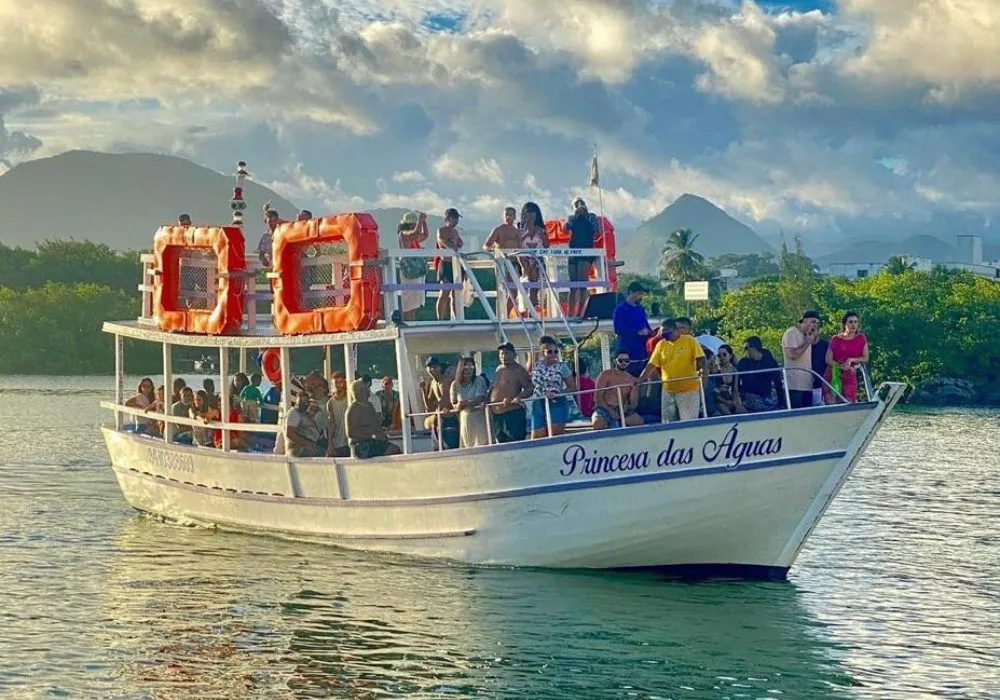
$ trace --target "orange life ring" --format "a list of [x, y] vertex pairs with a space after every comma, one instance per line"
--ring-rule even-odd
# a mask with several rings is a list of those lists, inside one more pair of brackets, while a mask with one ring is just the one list
[[262, 372], [269, 382], [274, 385], [278, 384], [281, 380], [280, 350], [276, 348], [269, 348], [262, 353], [261, 358], [261, 366]]
[[[616, 259], [616, 242], [614, 225], [606, 217], [598, 216], [600, 226], [596, 234], [594, 248], [604, 248], [607, 262], [608, 287], [607, 291], [617, 291], [618, 287], [617, 267], [613, 264]], [[564, 231], [565, 219], [546, 221], [545, 226], [550, 247], [569, 247], [569, 233]], [[591, 272], [591, 280], [597, 279], [598, 271], [595, 265]]]
[[[381, 273], [378, 265], [379, 253], [378, 227], [374, 218], [368, 213], [351, 213], [283, 224], [276, 229], [273, 238], [273, 324], [280, 333], [289, 335], [369, 330], [375, 327], [381, 316]], [[346, 243], [349, 297], [345, 305], [313, 307], [303, 302], [302, 257], [312, 245]]]
[[[237, 333], [242, 325], [244, 280], [241, 274], [246, 270], [244, 237], [239, 227], [161, 226], [154, 236], [153, 252], [154, 256], [153, 315], [160, 330], [215, 335], [223, 335]], [[212, 251], [216, 259], [216, 302], [212, 309], [196, 309], [185, 307], [181, 300], [181, 262], [184, 251]]]

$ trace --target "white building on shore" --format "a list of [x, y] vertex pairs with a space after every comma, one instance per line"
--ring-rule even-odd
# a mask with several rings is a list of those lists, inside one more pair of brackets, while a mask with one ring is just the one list
[[[916, 271], [929, 271], [935, 267], [966, 270], [982, 277], [1000, 281], [1000, 261], [983, 262], [982, 241], [981, 236], [959, 235], [958, 240], [959, 261], [934, 261], [929, 258], [925, 258], [906, 255], [899, 256]], [[887, 265], [887, 260], [875, 261], [844, 262], [830, 263], [819, 269], [822, 274], [853, 279], [862, 279], [880, 273]]]

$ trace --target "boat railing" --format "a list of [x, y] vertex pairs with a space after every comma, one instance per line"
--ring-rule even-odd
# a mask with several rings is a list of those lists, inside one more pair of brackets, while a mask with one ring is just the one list
[[[700, 399], [699, 418], [708, 417], [707, 382], [703, 379], [724, 376], [737, 377], [758, 374], [781, 374], [781, 386], [778, 390], [783, 394], [774, 397], [779, 400], [784, 399], [783, 409], [780, 403], [774, 410], [800, 410], [791, 406], [791, 399], [788, 387], [788, 376], [791, 371], [809, 373], [812, 381], [819, 380], [824, 390], [824, 396], [832, 396], [837, 403], [848, 403], [847, 399], [827, 382], [823, 376], [810, 369], [791, 367], [779, 367], [770, 369], [749, 370], [722, 374], [714, 373], [707, 375], [698, 374], [686, 377], [658, 378], [632, 384], [615, 385], [599, 388], [578, 389], [545, 396], [533, 396], [517, 401], [529, 412], [532, 402], [544, 401], [545, 425], [545, 436], [553, 435], [552, 409], [551, 401], [569, 398], [576, 400], [579, 406], [578, 397], [584, 394], [594, 394], [614, 389], [617, 395], [618, 423], [617, 430], [628, 427], [626, 421], [627, 416], [635, 413], [638, 406], [634, 406], [628, 414], [625, 409], [624, 392], [638, 389], [639, 395], [648, 394], [650, 389], [661, 387], [665, 382], [694, 380], [699, 382]], [[458, 417], [461, 411], [457, 409], [445, 410], [437, 409], [432, 411], [410, 413], [403, 416], [403, 420], [431, 417], [435, 418], [431, 432], [434, 451], [442, 451], [446, 449], [443, 437], [442, 419], [447, 416]], [[488, 444], [495, 444], [492, 421], [493, 408], [509, 405], [502, 402], [487, 402], [475, 409], [484, 411]], [[535, 438], [531, 429], [526, 432], [528, 441], [545, 438]], [[592, 416], [582, 416], [588, 422]], [[656, 415], [662, 410], [657, 406]], [[453, 429], [460, 430], [457, 424]], [[869, 400], [875, 395], [869, 394]]]
[[[175, 437], [179, 426], [220, 431], [222, 436], [221, 449], [225, 452], [232, 450], [232, 434], [252, 435], [258, 434], [275, 436], [283, 431], [282, 423], [253, 422], [207, 421], [202, 419], [176, 416], [158, 411], [148, 411], [118, 403], [103, 401], [101, 406], [115, 413], [115, 425], [118, 430], [124, 430], [126, 416], [132, 416], [138, 425], [138, 419], [163, 423], [163, 432], [150, 437], [169, 443], [176, 443]], [[647, 381], [597, 388], [577, 389], [544, 396], [533, 396], [519, 401], [527, 411], [531, 411], [532, 402], [544, 402], [545, 429], [539, 437], [534, 437], [534, 431], [542, 432], [537, 425], [527, 432], [527, 440], [537, 440], [553, 435], [552, 402], [558, 399], [571, 399], [579, 403], [579, 397], [584, 394], [596, 395], [600, 391], [616, 390], [618, 426], [608, 429], [623, 429], [629, 427], [625, 419], [639, 408], [638, 403], [626, 412], [626, 393], [636, 388], [641, 396], [654, 387], [661, 387], [666, 382], [661, 378], [654, 378]], [[726, 376], [738, 377], [756, 374], [780, 374], [783, 394], [775, 397], [779, 403], [773, 411], [792, 410], [788, 387], [789, 372], [805, 372], [822, 384], [826, 396], [834, 397], [836, 403], [847, 403], [847, 399], [837, 391], [820, 375], [809, 369], [790, 367], [779, 367], [721, 374], [709, 374], [707, 378]], [[451, 416], [456, 419], [455, 431], [459, 430], [461, 410], [438, 410], [401, 414], [403, 422], [435, 416], [430, 432], [433, 450], [438, 451], [448, 449], [443, 438], [443, 424], [445, 417]], [[487, 444], [496, 444], [492, 419], [495, 408], [503, 407], [505, 402], [485, 402], [474, 410], [484, 411]], [[695, 380], [700, 386], [699, 418], [708, 416], [707, 386], [702, 374], [669, 378], [665, 381]], [[652, 413], [659, 415], [658, 405]], [[583, 420], [590, 421], [591, 416], [583, 416]], [[874, 391], [867, 396], [873, 401]], [[408, 449], [408, 454], [419, 450]]]
[[[466, 321], [466, 302], [480, 301], [489, 322], [509, 322], [509, 298], [516, 293], [524, 307], [523, 317], [535, 321], [564, 317], [559, 297], [560, 292], [580, 288], [604, 291], [610, 288], [606, 252], [602, 249], [572, 249], [566, 248], [502, 250], [495, 254], [489, 251], [460, 252], [430, 248], [404, 249], [395, 248], [382, 250], [384, 269], [382, 288], [386, 320], [390, 321], [402, 305], [402, 293], [416, 292], [436, 298], [444, 292], [452, 292], [451, 321]], [[406, 259], [433, 259], [452, 260], [452, 269], [456, 272], [454, 282], [427, 281], [429, 269], [407, 275], [403, 269]], [[593, 257], [598, 271], [597, 279], [581, 282], [565, 280], [559, 276], [567, 260], [580, 256]], [[543, 272], [538, 282], [520, 280], [512, 261], [520, 257], [537, 259]], [[547, 294], [542, 314], [532, 306], [529, 300], [532, 288]], [[486, 289], [476, 273], [480, 271], [491, 274], [495, 280], [494, 289]], [[407, 320], [408, 325], [438, 325], [439, 320], [427, 321]], [[459, 298], [468, 294], [470, 299]]]
[[[258, 289], [257, 283], [260, 272], [264, 269], [256, 259], [251, 257], [246, 260], [247, 267], [244, 271], [229, 273], [230, 278], [243, 279], [244, 330], [255, 330], [258, 325], [258, 304], [265, 302], [269, 313], [271, 302], [273, 298], [269, 284], [265, 284], [264, 289]], [[196, 270], [202, 283], [191, 288], [182, 290], [185, 298], [189, 300], [200, 300], [203, 307], [210, 308], [215, 305], [217, 297], [217, 278], [216, 274], [217, 262], [209, 256], [193, 256], [182, 259], [181, 263], [182, 269]], [[141, 295], [141, 310], [138, 322], [143, 325], [156, 325], [153, 302], [154, 282], [157, 272], [155, 265], [155, 256], [151, 253], [142, 253], [140, 257], [140, 282], [137, 288]]]

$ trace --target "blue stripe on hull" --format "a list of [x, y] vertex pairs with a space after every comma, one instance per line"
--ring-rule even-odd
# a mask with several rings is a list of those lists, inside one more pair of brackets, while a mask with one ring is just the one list
[[681, 565], [630, 567], [616, 570], [626, 572], [647, 572], [656, 574], [669, 579], [688, 581], [731, 579], [755, 581], [787, 581], [788, 567], [740, 564], [683, 564]]

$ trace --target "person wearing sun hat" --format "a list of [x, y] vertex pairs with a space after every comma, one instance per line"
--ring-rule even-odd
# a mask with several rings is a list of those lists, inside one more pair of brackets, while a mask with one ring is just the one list
[[[422, 212], [410, 211], [403, 214], [397, 229], [398, 244], [400, 248], [412, 250], [421, 249], [421, 244], [429, 238], [426, 214]], [[423, 258], [401, 258], [399, 268], [400, 284], [422, 284], [426, 281], [427, 261]], [[425, 292], [421, 290], [408, 290], [401, 293], [401, 309], [404, 321], [414, 321], [417, 311], [425, 304]]]

